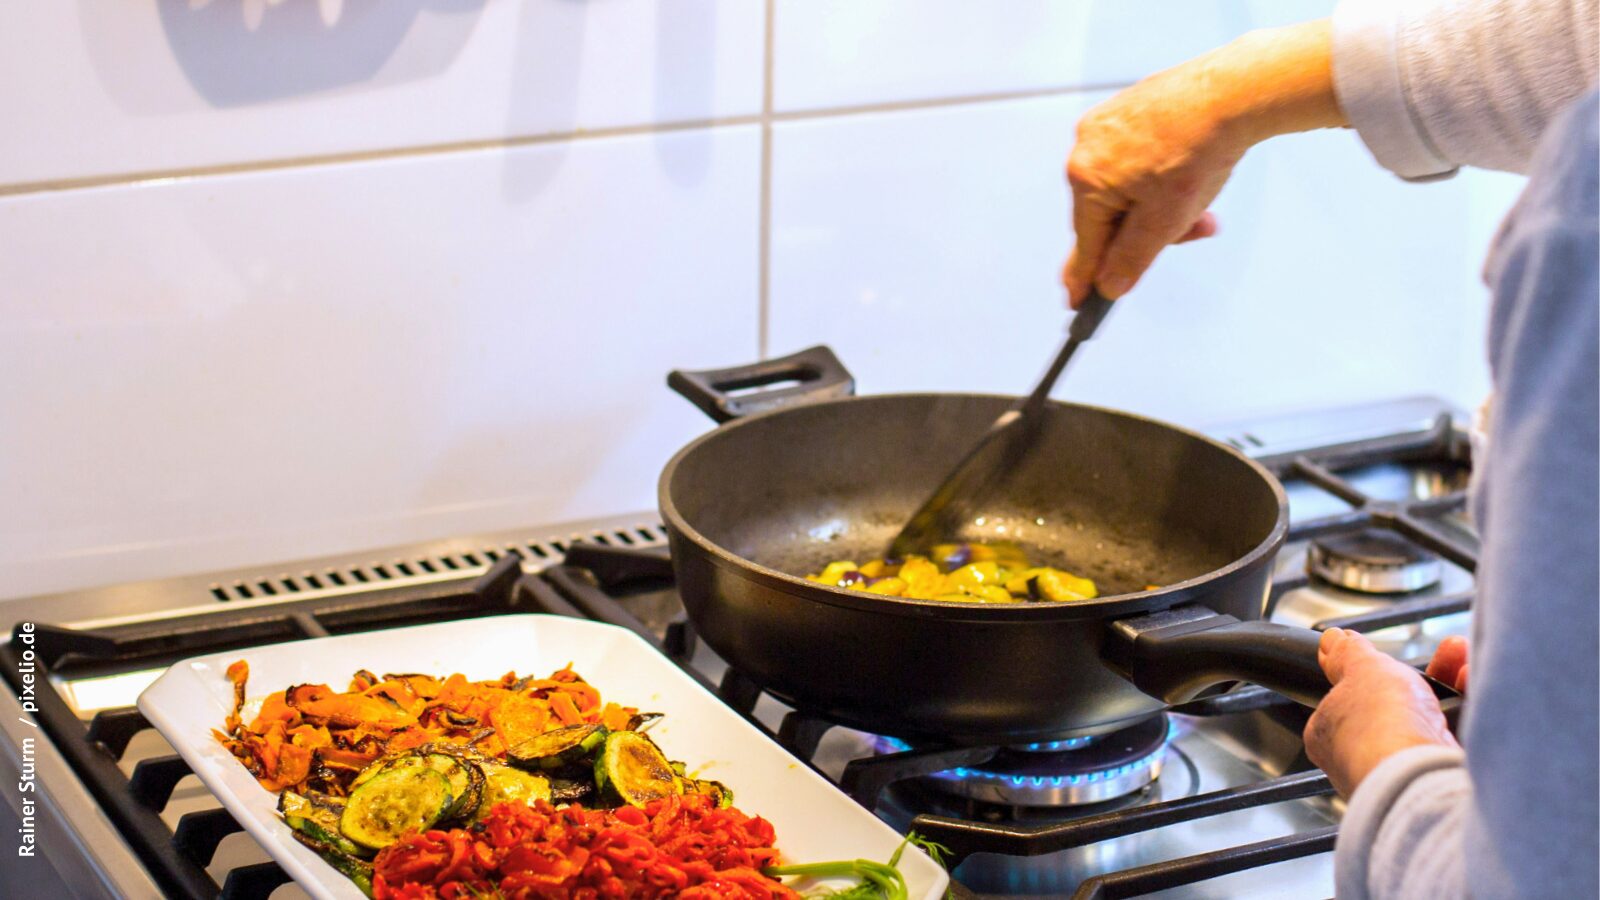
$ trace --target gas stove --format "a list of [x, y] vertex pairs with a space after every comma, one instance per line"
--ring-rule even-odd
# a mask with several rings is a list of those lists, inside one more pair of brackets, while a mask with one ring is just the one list
[[[435, 620], [522, 611], [592, 618], [634, 630], [778, 741], [900, 831], [913, 830], [950, 848], [957, 895], [988, 897], [1324, 897], [1332, 894], [1331, 852], [1342, 808], [1325, 777], [1307, 762], [1299, 738], [1307, 712], [1276, 694], [1250, 685], [1195, 701], [1113, 734], [1021, 746], [940, 746], [857, 732], [780, 702], [697, 640], [673, 589], [663, 530], [652, 514], [451, 540], [253, 570], [172, 579], [0, 603], [0, 623], [13, 638], [0, 647], [0, 786], [0, 831], [39, 848], [40, 860], [0, 854], [0, 884], [35, 884], [31, 897], [301, 897], [132, 707], [135, 696], [172, 660], [205, 652]], [[1423, 398], [1217, 427], [1207, 431], [1257, 459], [1286, 484], [1292, 523], [1268, 602], [1272, 619], [1312, 627], [1355, 627], [1400, 659], [1421, 663], [1444, 636], [1466, 633], [1478, 544], [1464, 513], [1470, 454], [1460, 414], [1441, 401]]]

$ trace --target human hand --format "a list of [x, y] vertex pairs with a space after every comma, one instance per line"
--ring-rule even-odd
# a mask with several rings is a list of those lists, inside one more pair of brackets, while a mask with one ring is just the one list
[[1442, 640], [1425, 671], [1427, 675], [1452, 687], [1460, 694], [1465, 695], [1467, 691], [1468, 675], [1468, 645], [1465, 637], [1451, 636]]
[[1331, 29], [1326, 19], [1283, 28], [1252, 32], [1217, 50], [1145, 79], [1090, 110], [1079, 123], [1076, 143], [1066, 166], [1073, 199], [1073, 226], [1077, 240], [1061, 276], [1075, 309], [1095, 286], [1110, 300], [1127, 293], [1166, 245], [1214, 235], [1218, 222], [1206, 211], [1249, 146], [1276, 134], [1347, 124], [1335, 100], [1331, 71]]
[[1073, 200], [1073, 225], [1077, 239], [1063, 271], [1063, 282], [1075, 308], [1095, 285], [1110, 300], [1121, 296], [1135, 284], [1160, 251], [1170, 244], [1211, 236], [1218, 226], [1206, 207], [1214, 200], [1248, 145], [1229, 132], [1207, 95], [1206, 61], [1203, 57], [1145, 79], [1091, 109], [1078, 123], [1076, 142], [1065, 169]]
[[1419, 745], [1459, 746], [1449, 730], [1437, 699], [1419, 672], [1379, 651], [1361, 634], [1331, 627], [1321, 636], [1318, 661], [1334, 686], [1312, 714], [1304, 733], [1307, 756], [1325, 771], [1338, 792], [1347, 799], [1372, 770], [1394, 753]]

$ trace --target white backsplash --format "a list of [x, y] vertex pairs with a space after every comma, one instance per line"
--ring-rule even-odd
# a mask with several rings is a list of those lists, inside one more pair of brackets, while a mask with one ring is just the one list
[[[1352, 132], [1328, 131], [1283, 139], [1248, 154], [1213, 207], [1221, 224], [1218, 237], [1169, 249], [1079, 357], [1055, 395], [1197, 425], [1257, 413], [1433, 392], [1472, 405], [1487, 388], [1482, 349], [1487, 302], [1478, 264], [1521, 179], [1476, 171], [1439, 184], [1409, 185], [1374, 167]], [[1105, 94], [1095, 93], [783, 123], [776, 127], [772, 189], [773, 240], [770, 348], [777, 354], [826, 341], [852, 369], [862, 391], [967, 390], [1018, 393], [1032, 383], [1064, 336], [1064, 294], [1055, 277], [1071, 243], [1059, 156], [1079, 115]]]
[[1330, 14], [1334, 0], [1006, 0], [1000, 4], [951, 0], [775, 0], [775, 101], [777, 110], [825, 109], [886, 102], [977, 96], [1075, 86], [1108, 86], [1130, 82], [1210, 49], [1249, 29], [1302, 21]]
[[[667, 369], [730, 364], [829, 342], [856, 372], [862, 390], [1019, 390], [1031, 380], [1066, 322], [1054, 276], [1070, 239], [1062, 169], [1077, 114], [1116, 86], [1256, 26], [1324, 13], [1332, 3], [961, 3], [942, 0], [281, 0], [78, 2], [6, 4], [0, 26], [0, 344], [0, 598], [650, 508], [661, 463], [705, 424], [663, 385]], [[1252, 152], [1217, 205], [1222, 235], [1169, 252], [1077, 366], [1061, 394], [1187, 422], [1432, 391], [1468, 405], [1483, 391], [1481, 255], [1518, 179], [1475, 173], [1435, 186], [1404, 185], [1376, 168], [1351, 134], [1329, 133], [1280, 141]]]
[[703, 427], [701, 414], [667, 392], [663, 375], [672, 367], [742, 363], [757, 355], [759, 129], [747, 126], [439, 155], [359, 165], [295, 168], [139, 186], [22, 196], [0, 203], [0, 280], [8, 294], [0, 344], [10, 387], [0, 398], [0, 496], [7, 498], [0, 538], [6, 588], [45, 589], [86, 575], [149, 577], [219, 560], [263, 562], [476, 530], [507, 528], [649, 506], [660, 465]]
[[763, 4], [746, 0], [393, 0], [171, 0], [54, 0], [0, 5], [0, 114], [7, 136], [0, 144], [0, 184], [29, 183], [442, 145], [759, 114], [762, 105]]

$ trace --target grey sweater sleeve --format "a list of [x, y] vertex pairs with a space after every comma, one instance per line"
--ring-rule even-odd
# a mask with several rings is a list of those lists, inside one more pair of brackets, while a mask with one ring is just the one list
[[1551, 119], [1595, 84], [1597, 64], [1597, 0], [1342, 0], [1333, 13], [1333, 71], [1339, 105], [1379, 163], [1404, 178], [1424, 179], [1446, 175], [1463, 165], [1525, 173], [1535, 146]]
[[1485, 458], [1477, 462], [1474, 512], [1483, 536], [1470, 660], [1471, 677], [1461, 736], [1464, 751], [1416, 747], [1387, 759], [1362, 782], [1350, 802], [1336, 850], [1336, 880], [1340, 898], [1571, 898], [1600, 896], [1600, 776], [1600, 716], [1595, 688], [1600, 675], [1600, 440], [1600, 283], [1597, 279], [1597, 195], [1600, 191], [1599, 103], [1592, 92], [1551, 126], [1533, 161], [1531, 180], [1497, 240], [1485, 272], [1493, 293], [1489, 356], [1496, 389]]

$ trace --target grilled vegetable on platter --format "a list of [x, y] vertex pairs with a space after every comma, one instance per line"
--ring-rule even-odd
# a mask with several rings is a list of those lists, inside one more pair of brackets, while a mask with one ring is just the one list
[[[296, 837], [371, 897], [418, 900], [489, 897], [507, 898], [602, 897], [789, 898], [801, 896], [782, 881], [772, 825], [733, 807], [733, 791], [721, 782], [694, 778], [641, 730], [658, 717], [609, 701], [568, 666], [541, 679], [508, 673], [495, 681], [358, 671], [342, 693], [326, 685], [294, 685], [265, 697], [248, 723], [245, 718], [248, 666], [241, 660], [226, 670], [234, 689], [234, 709], [215, 736], [264, 788], [279, 794], [278, 812]], [[878, 890], [865, 879], [857, 889]]]

